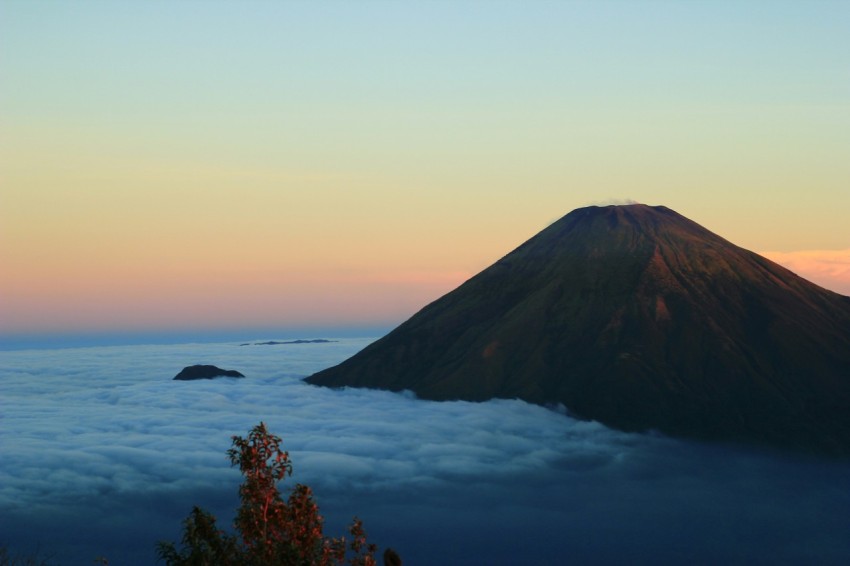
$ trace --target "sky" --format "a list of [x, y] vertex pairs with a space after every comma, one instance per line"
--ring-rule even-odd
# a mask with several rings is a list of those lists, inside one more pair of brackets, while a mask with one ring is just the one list
[[668, 206], [742, 247], [768, 255], [824, 286], [850, 296], [850, 3], [840, 1], [348, 2], [173, 2], [0, 0], [0, 335], [204, 329], [395, 325], [501, 257], [556, 219], [581, 206], [633, 201]]
[[[656, 434], [628, 434], [517, 400], [430, 402], [405, 394], [363, 389], [335, 390], [307, 385], [300, 378], [347, 358], [371, 341], [360, 338], [322, 344], [238, 346], [239, 342], [195, 345], [90, 347], [73, 349], [0, 351], [0, 381], [3, 385], [0, 474], [0, 543], [15, 557], [40, 550], [50, 563], [90, 564], [98, 555], [125, 566], [155, 564], [154, 545], [159, 540], [180, 541], [180, 525], [195, 504], [214, 514], [229, 533], [241, 478], [226, 456], [232, 434], [244, 436], [260, 421], [283, 440], [294, 470], [280, 487], [284, 494], [297, 482], [311, 486], [326, 522], [326, 535], [339, 536], [355, 514], [362, 519], [371, 542], [396, 549], [406, 564], [775, 564], [846, 565], [850, 547], [846, 531], [850, 476], [850, 462], [672, 440]], [[245, 374], [245, 379], [172, 381], [184, 365], [210, 363]]]

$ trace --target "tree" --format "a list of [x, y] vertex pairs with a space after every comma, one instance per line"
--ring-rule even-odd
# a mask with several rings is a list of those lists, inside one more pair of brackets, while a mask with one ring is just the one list
[[268, 565], [319, 566], [348, 563], [355, 566], [374, 566], [377, 547], [369, 543], [361, 521], [355, 517], [348, 530], [352, 538], [347, 545], [345, 537], [329, 538], [323, 534], [323, 520], [309, 486], [296, 484], [284, 502], [276, 484], [293, 474], [288, 452], [281, 450], [281, 439], [269, 433], [262, 421], [250, 431], [247, 438], [232, 436], [232, 446], [227, 452], [233, 466], [238, 466], [245, 479], [239, 489], [241, 503], [233, 525], [239, 536], [229, 535], [217, 528], [213, 515], [195, 507], [184, 523], [181, 551], [171, 542], [159, 542], [157, 555], [170, 566], [224, 566], [237, 565], [264, 566]]
[[27, 555], [15, 554], [11, 554], [5, 545], [0, 547], [0, 566], [49, 566], [53, 557], [43, 557], [39, 549], [32, 553]]

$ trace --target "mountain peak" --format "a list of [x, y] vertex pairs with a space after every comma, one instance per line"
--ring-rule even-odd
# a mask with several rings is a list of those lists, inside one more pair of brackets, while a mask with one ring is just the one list
[[308, 382], [320, 385], [408, 389], [427, 399], [462, 399], [519, 398], [538, 404], [562, 403], [574, 414], [626, 430], [656, 429], [678, 436], [768, 444], [850, 455], [850, 298], [822, 289], [768, 260], [736, 246], [667, 207], [633, 204], [589, 207], [574, 210], [347, 361], [309, 377]]

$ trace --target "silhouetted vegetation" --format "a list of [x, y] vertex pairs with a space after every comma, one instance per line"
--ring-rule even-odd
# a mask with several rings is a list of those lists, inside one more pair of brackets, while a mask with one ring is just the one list
[[4, 546], [0, 548], [0, 566], [51, 566], [50, 558], [43, 556], [40, 549], [28, 554], [13, 554]]
[[217, 527], [215, 517], [196, 506], [184, 522], [182, 548], [178, 550], [174, 543], [162, 542], [158, 543], [158, 556], [170, 566], [291, 565], [326, 565], [347, 563], [356, 566], [372, 566], [376, 564], [374, 554], [378, 547], [369, 543], [361, 521], [355, 517], [349, 527], [350, 539], [326, 537], [323, 532], [323, 520], [309, 486], [296, 484], [284, 502], [276, 484], [293, 472], [288, 453], [280, 448], [281, 439], [269, 433], [262, 422], [251, 430], [247, 438], [233, 436], [232, 446], [227, 452], [233, 466], [238, 466], [244, 477], [239, 492], [241, 503], [234, 521], [235, 535], [228, 534]]

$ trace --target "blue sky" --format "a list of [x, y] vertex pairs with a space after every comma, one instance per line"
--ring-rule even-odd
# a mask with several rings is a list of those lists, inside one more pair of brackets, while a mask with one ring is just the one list
[[779, 253], [805, 277], [841, 268], [818, 283], [850, 294], [850, 190], [850, 40], [850, 4], [843, 2], [51, 2], [0, 0], [0, 262], [10, 267], [0, 279], [0, 333], [160, 330], [193, 321], [198, 328], [396, 324], [576, 207], [630, 199], [668, 206], [749, 250]]

